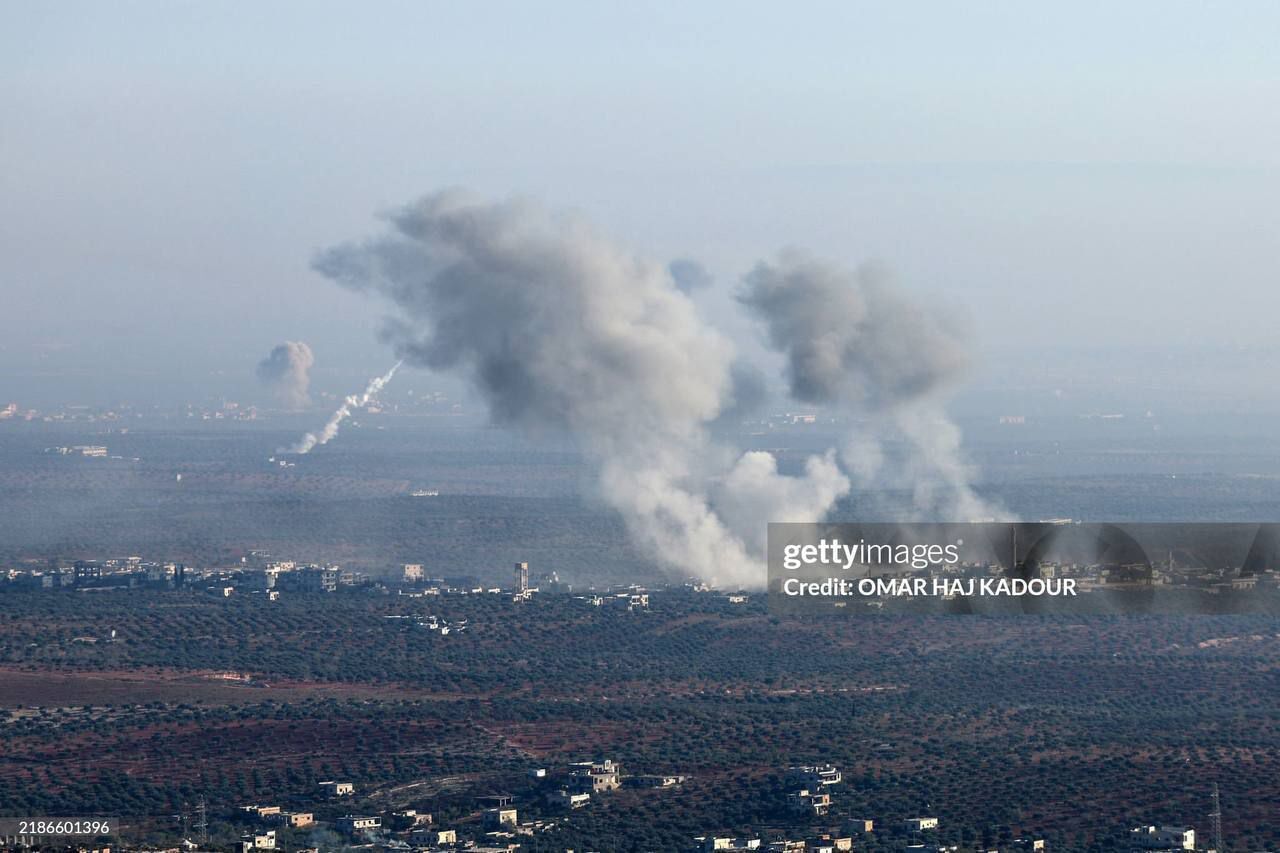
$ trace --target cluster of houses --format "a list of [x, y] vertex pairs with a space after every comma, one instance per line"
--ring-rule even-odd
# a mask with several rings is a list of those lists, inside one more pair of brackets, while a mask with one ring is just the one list
[[[855, 850], [855, 839], [861, 840], [874, 831], [873, 821], [868, 820], [854, 820], [846, 827], [844, 834], [822, 833], [800, 840], [778, 839], [765, 842], [758, 838], [708, 835], [695, 837], [692, 852], [699, 853], [754, 851], [758, 853], [836, 853]], [[992, 849], [984, 853], [1003, 853], [1006, 849], [1012, 853], [1031, 853], [1045, 850], [1043, 839], [1018, 838], [1006, 848]], [[958, 853], [961, 847], [942, 845], [925, 841], [905, 844], [905, 849], [914, 853]], [[936, 818], [915, 818], [904, 822], [904, 829], [914, 825], [917, 832], [922, 825], [925, 829], [938, 827]]]
[[[694, 837], [691, 849], [697, 853], [756, 851], [760, 853], [835, 853], [854, 850], [855, 839], [864, 838], [875, 830], [872, 820], [852, 820], [845, 825], [843, 834], [823, 833], [800, 840], [779, 839], [764, 841], [757, 837], [737, 837], [726, 835], [707, 835]], [[1174, 853], [1197, 850], [1195, 829], [1189, 827], [1145, 825], [1129, 830], [1128, 849], [1132, 853]], [[900, 827], [908, 835], [904, 850], [922, 853], [960, 853], [962, 847], [928, 841], [928, 834], [939, 829], [939, 818], [927, 816], [905, 819]], [[794, 778], [807, 780], [816, 788], [829, 784], [838, 784], [839, 777], [830, 766], [821, 768], [792, 768]], [[1042, 838], [1018, 837], [1001, 847], [988, 849], [983, 853], [1036, 853], [1047, 848]]]
[[[875, 831], [875, 821], [868, 819], [846, 819], [840, 829], [820, 833], [801, 839], [774, 838], [767, 840], [757, 837], [709, 834], [694, 837], [691, 849], [699, 853], [715, 851], [758, 851], [762, 853], [834, 853], [854, 850], [855, 840], [860, 844]], [[784, 782], [788, 809], [799, 818], [825, 817], [831, 809], [831, 789], [844, 781], [839, 768], [830, 764], [793, 766], [787, 769]], [[933, 843], [930, 838], [939, 828], [939, 818], [932, 816], [920, 816], [905, 819], [891, 829], [904, 844], [905, 849], [922, 853], [949, 853], [960, 848]], [[1000, 853], [1004, 850], [1030, 853], [1044, 849], [1043, 839], [1018, 838], [1008, 847], [986, 853]]]
[[[368, 835], [388, 831], [399, 833], [417, 849], [445, 848], [458, 843], [457, 830], [435, 826], [431, 814], [410, 809], [393, 812], [384, 823], [383, 815], [359, 814], [345, 814], [328, 823], [329, 828], [353, 839], [359, 839]], [[318, 826], [314, 813], [309, 811], [290, 811], [275, 805], [255, 805], [241, 806], [241, 812], [262, 827], [241, 835], [238, 846], [238, 853], [277, 849], [277, 828], [304, 829]], [[320, 795], [329, 800], [340, 800], [355, 796], [354, 784], [343, 781], [326, 781], [319, 783]], [[504, 846], [498, 849], [506, 851], [511, 848]], [[514, 810], [509, 818], [514, 822]], [[471, 846], [472, 850], [482, 849]]]
[[[419, 851], [461, 849], [474, 853], [518, 850], [521, 838], [554, 829], [560, 819], [524, 819], [510, 794], [492, 794], [476, 798], [479, 811], [461, 822], [469, 826], [465, 837], [457, 829], [438, 825], [431, 814], [409, 809], [384, 815], [353, 811], [324, 822], [322, 827], [348, 837], [353, 843], [374, 841], [404, 849]], [[552, 778], [544, 767], [531, 771], [529, 775], [553, 811], [571, 811], [589, 804], [592, 797], [613, 792], [625, 784], [653, 788], [675, 787], [685, 781], [685, 776], [667, 775], [624, 777], [620, 763], [608, 758], [574, 763]], [[291, 811], [276, 805], [243, 805], [240, 810], [255, 826], [240, 838], [238, 853], [278, 849], [277, 831], [321, 827], [313, 811]], [[318, 797], [332, 806], [345, 801], [356, 802], [353, 782], [331, 780], [318, 783]]]

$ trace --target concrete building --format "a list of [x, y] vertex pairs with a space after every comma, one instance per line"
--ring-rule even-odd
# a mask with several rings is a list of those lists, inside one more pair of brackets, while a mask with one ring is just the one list
[[74, 565], [74, 573], [75, 583], [78, 585], [95, 582], [101, 580], [103, 572], [100, 564], [94, 561], [76, 561]]
[[529, 589], [529, 568], [527, 562], [517, 562], [514, 567], [514, 591], [519, 594], [527, 593]]
[[310, 812], [282, 812], [275, 817], [277, 821], [287, 827], [294, 828], [302, 828], [314, 825], [314, 814]]
[[582, 762], [571, 766], [572, 787], [578, 791], [593, 793], [601, 793], [615, 790], [621, 786], [621, 766], [609, 759], [599, 762]]
[[1176, 826], [1158, 826], [1151, 825], [1133, 828], [1130, 833], [1131, 841], [1136, 849], [1145, 850], [1195, 850], [1195, 832], [1193, 828]]
[[404, 564], [403, 569], [403, 581], [406, 583], [421, 583], [424, 579], [424, 572], [422, 564]]
[[241, 837], [239, 846], [241, 851], [260, 850], [272, 850], [276, 849], [276, 834], [274, 830], [270, 830], [265, 832], [247, 834]]
[[434, 845], [453, 844], [457, 844], [457, 835], [456, 830], [446, 829], [437, 829], [433, 830], [428, 830], [423, 833], [429, 843]]
[[248, 805], [241, 807], [241, 810], [259, 819], [267, 819], [281, 814], [281, 806], [273, 806]]
[[699, 836], [693, 840], [699, 844], [701, 850], [711, 853], [711, 851], [739, 851], [760, 849], [761, 841], [757, 838], [738, 838], [727, 836]]
[[838, 784], [842, 783], [842, 776], [838, 768], [832, 764], [812, 766], [798, 766], [789, 768], [788, 779], [791, 783], [811, 788], [815, 788]]
[[787, 795], [788, 806], [794, 812], [800, 814], [810, 814], [816, 816], [826, 815], [830, 808], [830, 795], [822, 791], [802, 789]]
[[484, 825], [489, 828], [498, 828], [509, 827], [514, 828], [518, 823], [518, 811], [514, 808], [491, 808], [484, 811]]
[[905, 829], [910, 832], [918, 832], [928, 830], [937, 829], [939, 825], [938, 817], [918, 817], [907, 819], [904, 823]]
[[590, 794], [586, 793], [576, 793], [563, 790], [560, 790], [549, 793], [547, 796], [548, 801], [551, 805], [573, 809], [584, 807], [589, 803], [590, 798]]
[[310, 566], [293, 573], [293, 578], [298, 589], [304, 592], [336, 592], [340, 576], [339, 569]]
[[392, 816], [392, 822], [396, 828], [400, 830], [411, 829], [431, 824], [433, 821], [433, 817], [431, 813], [419, 812], [413, 809], [407, 809], [400, 811], [394, 812]]
[[382, 822], [381, 817], [373, 816], [344, 815], [335, 821], [335, 826], [338, 830], [349, 834], [359, 832], [376, 830], [381, 828]]
[[243, 585], [250, 590], [273, 590], [277, 583], [279, 572], [269, 567], [262, 569], [255, 569], [246, 571], [243, 576]]
[[325, 795], [331, 797], [340, 797], [353, 795], [355, 791], [353, 784], [349, 782], [331, 781], [319, 782], [319, 786]]

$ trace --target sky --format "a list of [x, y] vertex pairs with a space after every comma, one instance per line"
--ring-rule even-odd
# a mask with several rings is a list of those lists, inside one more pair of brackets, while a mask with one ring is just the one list
[[968, 317], [976, 348], [993, 362], [1051, 348], [1272, 347], [1280, 311], [1280, 109], [1280, 7], [1273, 3], [1143, 2], [1109, 3], [600, 3], [7, 3], [0, 44], [0, 398], [45, 401], [156, 394], [198, 399], [207, 387], [257, 393], [253, 367], [281, 340], [306, 340], [316, 353], [315, 386], [335, 388], [384, 370], [393, 356], [376, 338], [383, 307], [337, 287], [309, 269], [316, 250], [378, 231], [376, 214], [445, 187], [462, 186], [497, 199], [520, 195], [581, 215], [638, 252], [659, 258], [696, 257], [717, 279], [698, 299], [704, 312], [749, 350], [761, 333], [738, 312], [731, 295], [750, 266], [792, 245], [849, 266], [874, 259], [906, 289]]

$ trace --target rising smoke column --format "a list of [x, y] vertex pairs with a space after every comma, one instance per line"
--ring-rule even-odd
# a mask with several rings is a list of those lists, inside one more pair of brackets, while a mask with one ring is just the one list
[[[728, 340], [701, 320], [665, 265], [634, 256], [575, 220], [554, 217], [527, 203], [483, 203], [463, 193], [434, 194], [387, 216], [388, 235], [326, 251], [314, 261], [318, 272], [352, 289], [380, 294], [396, 307], [384, 333], [401, 357], [413, 364], [463, 375], [482, 393], [493, 421], [530, 431], [565, 430], [575, 435], [599, 471], [599, 495], [621, 513], [634, 540], [669, 567], [721, 584], [759, 584], [763, 578], [760, 540], [766, 521], [818, 519], [849, 486], [832, 453], [809, 460], [803, 479], [780, 476], [769, 454], [740, 454], [711, 440], [708, 428], [735, 396], [734, 349]], [[729, 500], [724, 489], [741, 480], [759, 492], [753, 501]]]
[[305, 408], [310, 402], [308, 391], [310, 382], [309, 371], [314, 364], [314, 357], [309, 345], [300, 341], [286, 341], [276, 346], [257, 366], [256, 373], [258, 378], [269, 387], [283, 406], [295, 410]]
[[366, 405], [392, 378], [404, 361], [398, 361], [387, 373], [371, 380], [361, 395], [348, 395], [340, 408], [336, 410], [319, 433], [308, 432], [295, 444], [278, 452], [296, 454], [306, 454], [316, 447], [327, 443], [337, 435], [341, 424], [351, 413], [353, 409]]
[[[960, 454], [960, 431], [944, 412], [945, 394], [967, 367], [967, 352], [954, 317], [915, 303], [893, 290], [885, 276], [869, 266], [851, 272], [792, 250], [772, 262], [761, 262], [746, 276], [738, 298], [764, 324], [771, 347], [785, 355], [790, 395], [800, 402], [839, 405], [848, 416], [865, 418], [861, 428], [847, 436], [840, 458], [859, 486], [897, 486], [911, 489], [918, 520], [967, 521], [1003, 516], [1003, 512], [986, 504], [970, 487], [970, 470]], [[903, 440], [909, 450], [901, 471], [886, 471], [885, 437]]]

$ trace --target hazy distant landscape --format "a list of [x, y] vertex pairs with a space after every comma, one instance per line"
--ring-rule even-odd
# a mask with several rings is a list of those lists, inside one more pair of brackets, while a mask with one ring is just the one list
[[1119, 3], [448, 2], [92, 3], [7, 3], [0, 36], [0, 595], [0, 853], [1260, 853], [1280, 850], [1280, 183], [1280, 3]]
[[[593, 499], [591, 470], [569, 441], [552, 437], [529, 441], [468, 418], [425, 418], [384, 414], [366, 416], [341, 439], [283, 469], [267, 459], [317, 417], [188, 423], [151, 417], [123, 423], [0, 422], [0, 558], [10, 563], [131, 556], [214, 565], [234, 562], [250, 549], [264, 549], [283, 559], [334, 562], [379, 576], [406, 562], [423, 562], [433, 572], [505, 580], [509, 563], [524, 559], [582, 584], [673, 579], [632, 545], [619, 516]], [[1280, 437], [1257, 431], [1226, 437], [1211, 431], [1221, 420], [1185, 418], [1154, 430], [1151, 420], [1133, 416], [1114, 420], [1071, 418], [1002, 425], [994, 418], [967, 421], [967, 454], [975, 467], [979, 492], [1026, 520], [1054, 517], [1112, 521], [1272, 521], [1280, 499]], [[775, 451], [785, 472], [833, 441], [830, 430], [821, 425], [742, 427], [738, 438], [745, 446]], [[832, 519], [892, 519], [906, 495], [855, 493], [839, 502]], [[104, 444], [115, 459], [49, 454], [49, 446]], [[434, 496], [412, 497], [414, 490], [440, 492]]]

